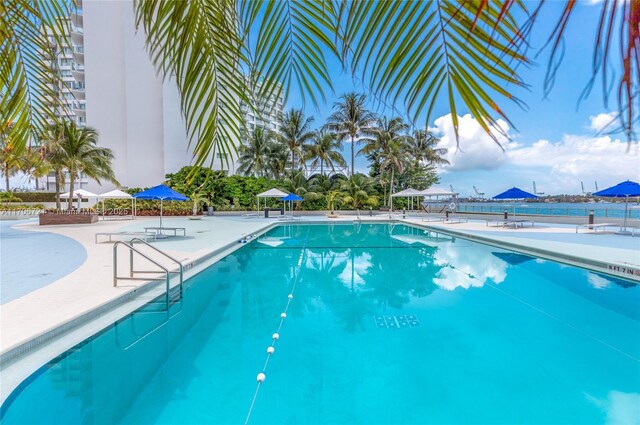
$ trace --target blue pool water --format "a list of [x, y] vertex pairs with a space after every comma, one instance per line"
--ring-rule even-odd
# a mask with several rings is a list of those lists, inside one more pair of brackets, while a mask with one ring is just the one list
[[[166, 312], [155, 303], [129, 316], [44, 366], [17, 390], [2, 407], [2, 424], [197, 424], [244, 424], [255, 395], [250, 424], [574, 424], [639, 423], [640, 415], [640, 288], [633, 283], [455, 238], [401, 225], [373, 224], [335, 224], [279, 226], [188, 281], [183, 300]], [[256, 375], [264, 369], [267, 353], [292, 291], [293, 296], [266, 370], [266, 379], [257, 392]]]

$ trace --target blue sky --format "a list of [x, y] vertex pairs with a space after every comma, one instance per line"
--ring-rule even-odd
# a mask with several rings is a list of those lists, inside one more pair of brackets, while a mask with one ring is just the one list
[[[501, 105], [516, 128], [508, 128], [511, 142], [505, 141], [505, 153], [478, 129], [473, 118], [465, 115], [468, 111], [461, 109], [457, 113], [463, 117], [461, 129], [461, 151], [456, 152], [450, 121], [448, 103], [444, 95], [437, 103], [429, 127], [442, 137], [442, 146], [450, 148], [449, 159], [453, 166], [441, 169], [441, 186], [452, 186], [463, 195], [470, 195], [474, 184], [489, 195], [496, 194], [514, 185], [530, 191], [534, 179], [540, 191], [550, 194], [579, 193], [581, 179], [590, 191], [596, 179], [602, 188], [626, 179], [639, 180], [640, 159], [637, 143], [628, 146], [623, 135], [604, 135], [597, 131], [615, 106], [615, 100], [605, 107], [600, 85], [596, 85], [589, 98], [578, 104], [578, 100], [591, 75], [591, 63], [596, 29], [601, 8], [597, 1], [582, 1], [573, 15], [566, 36], [567, 49], [552, 92], [546, 99], [542, 91], [548, 57], [548, 49], [535, 58], [531, 68], [520, 70], [521, 75], [530, 86], [529, 90], [515, 88], [514, 93], [528, 105], [527, 111], [505, 100]], [[318, 110], [311, 104], [304, 105], [305, 113], [315, 116], [317, 126], [331, 113], [331, 106], [341, 94], [352, 90], [363, 91], [339, 66], [331, 66], [335, 95], [329, 95], [327, 104]], [[548, 2], [536, 24], [531, 40], [533, 51], [538, 51], [554, 28], [564, 2]], [[289, 107], [303, 107], [300, 97], [292, 90], [288, 103]], [[360, 157], [356, 162], [356, 168], [362, 171], [366, 170], [366, 161]]]

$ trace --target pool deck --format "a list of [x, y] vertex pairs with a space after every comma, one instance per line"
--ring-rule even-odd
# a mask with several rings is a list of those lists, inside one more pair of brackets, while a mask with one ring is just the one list
[[[0, 306], [0, 373], [4, 383], [0, 388], [0, 402], [5, 399], [11, 389], [31, 372], [51, 358], [50, 349], [46, 356], [32, 362], [27, 371], [21, 369], [20, 377], [15, 374], [15, 361], [41, 344], [55, 344], [58, 335], [71, 332], [72, 323], [87, 319], [93, 311], [96, 317], [124, 300], [142, 299], [144, 281], [113, 287], [113, 243], [94, 243], [94, 235], [100, 232], [141, 231], [143, 227], [157, 225], [158, 217], [124, 221], [103, 221], [90, 225], [39, 226], [33, 221], [15, 224], [15, 228], [27, 232], [45, 232], [57, 234], [73, 239], [84, 247], [88, 256], [81, 265], [55, 281]], [[613, 274], [640, 280], [640, 238], [606, 233], [602, 234], [576, 233], [575, 226], [548, 224], [516, 229], [487, 227], [484, 221], [452, 224], [437, 222], [425, 222], [420, 218], [406, 218], [401, 222], [476, 240]], [[189, 266], [185, 274], [186, 279], [229, 251], [242, 246], [237, 242], [245, 236], [263, 232], [280, 222], [273, 219], [251, 218], [236, 216], [214, 216], [195, 221], [184, 218], [165, 218], [163, 225], [169, 227], [186, 227], [187, 237], [170, 238], [156, 241], [154, 245]], [[355, 221], [356, 216], [346, 216], [329, 220], [325, 216], [315, 215], [284, 223]], [[80, 333], [53, 348], [57, 355], [95, 332], [95, 327], [87, 333]], [[120, 312], [110, 316], [106, 314], [100, 327], [105, 327], [126, 312]], [[388, 221], [387, 214], [373, 217], [366, 217], [366, 221]], [[24, 269], [28, 270], [31, 258], [24, 258]]]

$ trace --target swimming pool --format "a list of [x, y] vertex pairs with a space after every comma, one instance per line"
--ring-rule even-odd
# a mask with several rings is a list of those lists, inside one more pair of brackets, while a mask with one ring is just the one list
[[[244, 423], [261, 424], [573, 423], [618, 423], [640, 420], [640, 288], [631, 282], [403, 225], [364, 224], [280, 225], [189, 280], [181, 303], [174, 304], [167, 312], [156, 302], [134, 313], [47, 364], [21, 385], [2, 406], [2, 423], [186, 424], [195, 423]], [[274, 351], [265, 368], [268, 349], [282, 321]], [[256, 376], [264, 370], [267, 379], [258, 386]]]

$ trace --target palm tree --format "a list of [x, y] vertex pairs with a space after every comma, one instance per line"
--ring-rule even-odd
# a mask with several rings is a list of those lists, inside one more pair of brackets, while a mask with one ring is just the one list
[[374, 128], [375, 116], [372, 112], [368, 111], [365, 105], [367, 97], [363, 94], [358, 94], [351, 92], [342, 96], [340, 102], [336, 102], [333, 107], [334, 111], [329, 117], [325, 126], [327, 130], [335, 134], [341, 140], [349, 139], [351, 146], [351, 174], [355, 174], [355, 143], [361, 143], [367, 141]]
[[409, 161], [409, 156], [404, 139], [394, 139], [389, 142], [380, 154], [380, 166], [381, 172], [390, 171], [389, 192], [389, 197], [387, 206], [391, 204], [391, 197], [393, 193], [395, 173], [403, 173], [405, 166]]
[[[175, 76], [190, 141], [194, 146], [197, 162], [205, 161], [210, 151], [233, 152], [233, 136], [240, 137], [241, 103], [251, 104], [250, 88], [257, 88], [257, 98], [268, 98], [278, 87], [294, 88], [318, 107], [325, 99], [325, 94], [333, 89], [328, 65], [338, 62], [359, 81], [364, 81], [378, 100], [401, 106], [413, 118], [424, 115], [429, 123], [435, 99], [447, 99], [456, 134], [458, 130], [458, 111], [467, 109], [496, 141], [502, 131], [496, 120], [502, 118], [509, 122], [504, 103], [522, 104], [513, 91], [528, 86], [519, 74], [537, 53], [526, 41], [542, 15], [548, 24], [548, 14], [539, 12], [552, 2], [481, 1], [335, 2], [172, 1], [140, 0], [135, 2], [136, 25], [146, 37], [149, 54], [162, 77]], [[15, 118], [11, 140], [24, 148], [35, 131], [44, 131], [57, 106], [48, 105], [46, 101], [59, 78], [51, 69], [51, 58], [38, 53], [51, 50], [50, 33], [59, 47], [66, 44], [67, 1], [4, 0], [0, 9], [0, 30], [3, 40], [0, 49], [0, 122]], [[589, 36], [596, 40], [593, 53], [592, 75], [583, 94], [588, 95], [595, 82], [601, 77], [605, 102], [613, 92], [617, 95], [618, 121], [629, 140], [633, 140], [640, 95], [638, 50], [640, 34], [637, 30], [640, 3], [635, 1], [600, 2], [599, 23], [589, 28]], [[580, 3], [568, 0], [556, 10], [557, 22], [542, 49], [551, 46], [544, 89], [547, 94], [553, 85], [566, 44], [564, 34]], [[245, 69], [256, 70], [244, 79]]]
[[449, 161], [444, 158], [448, 151], [446, 148], [438, 148], [436, 147], [440, 140], [430, 132], [423, 130], [415, 130], [412, 135], [413, 136], [407, 138], [407, 148], [417, 163], [426, 163], [426, 165], [442, 165], [449, 164]]
[[[59, 145], [52, 154], [52, 162], [56, 164], [59, 168], [63, 167], [69, 172], [70, 188], [69, 192], [73, 194], [75, 180], [82, 174], [100, 183], [101, 179], [107, 180], [117, 185], [118, 183], [111, 168], [111, 162], [114, 156], [111, 150], [112, 149], [97, 147], [98, 135], [94, 129], [88, 127], [84, 128], [78, 128], [74, 122], [64, 122], [62, 125], [63, 133]], [[73, 203], [73, 197], [70, 195], [67, 208], [72, 209]]]
[[400, 173], [404, 170], [404, 166], [409, 159], [407, 148], [407, 139], [406, 132], [409, 127], [400, 117], [389, 119], [383, 117], [377, 121], [377, 125], [373, 132], [374, 137], [362, 148], [360, 152], [375, 160], [375, 164], [380, 168], [376, 171], [382, 174], [390, 170], [389, 189], [389, 204], [393, 191], [394, 177], [396, 172]]
[[5, 189], [8, 193], [10, 190], [10, 177], [16, 173], [19, 169], [20, 155], [19, 155], [15, 145], [10, 138], [12, 124], [7, 123], [0, 128], [0, 171], [3, 175], [5, 179]]
[[29, 147], [23, 157], [20, 165], [21, 171], [35, 179], [35, 190], [39, 190], [39, 179], [47, 176], [52, 167], [46, 156], [46, 152], [41, 145], [34, 147]]
[[359, 209], [366, 205], [369, 206], [375, 206], [378, 202], [378, 198], [376, 194], [374, 180], [360, 173], [353, 174], [343, 181], [340, 187], [344, 194], [342, 199], [345, 203], [350, 204], [355, 209]]
[[281, 179], [285, 175], [287, 163], [289, 157], [288, 152], [285, 146], [277, 142], [272, 144], [269, 154], [268, 161], [268, 176], [275, 179]]
[[315, 136], [310, 127], [313, 121], [313, 117], [306, 118], [302, 110], [291, 109], [283, 115], [281, 122], [281, 128], [279, 138], [280, 142], [285, 145], [291, 156], [291, 170], [296, 171], [296, 157], [303, 158], [303, 153], [307, 143]]
[[269, 165], [270, 157], [275, 139], [275, 134], [271, 131], [258, 127], [252, 132], [247, 134], [245, 141], [240, 147], [238, 160], [239, 164], [238, 172], [245, 175], [250, 175], [265, 176], [269, 171]]
[[343, 167], [347, 164], [339, 150], [341, 147], [341, 142], [331, 134], [323, 131], [320, 131], [315, 133], [311, 144], [308, 145], [305, 160], [311, 160], [311, 167], [315, 169], [320, 165], [320, 174], [324, 176], [324, 169], [325, 163], [334, 173], [336, 165]]

